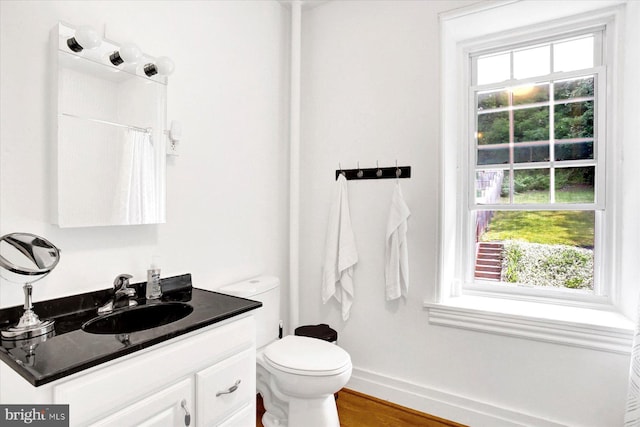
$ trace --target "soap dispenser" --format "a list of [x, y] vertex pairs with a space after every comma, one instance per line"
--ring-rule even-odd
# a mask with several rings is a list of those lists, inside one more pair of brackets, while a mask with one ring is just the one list
[[154, 256], [150, 267], [147, 273], [146, 296], [147, 299], [157, 299], [161, 297], [162, 293], [160, 279], [160, 269], [158, 265], [158, 257]]

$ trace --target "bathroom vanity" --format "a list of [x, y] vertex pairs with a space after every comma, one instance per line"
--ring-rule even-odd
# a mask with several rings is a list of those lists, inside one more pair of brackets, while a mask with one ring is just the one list
[[[82, 324], [95, 317], [97, 307], [104, 303], [110, 291], [102, 291], [38, 303], [36, 307], [42, 318], [55, 318], [55, 334], [22, 346], [3, 341], [0, 350], [0, 404], [69, 404], [70, 426], [244, 426], [255, 425], [256, 366], [255, 361], [256, 341], [255, 321], [251, 312], [262, 305], [258, 302], [190, 287], [190, 275], [185, 275], [163, 283], [163, 289], [170, 290], [160, 302], [150, 302], [140, 299], [138, 304], [186, 304], [193, 308], [185, 317], [162, 326], [126, 333], [89, 333], [82, 329]], [[18, 307], [0, 310], [0, 328], [18, 311]]]

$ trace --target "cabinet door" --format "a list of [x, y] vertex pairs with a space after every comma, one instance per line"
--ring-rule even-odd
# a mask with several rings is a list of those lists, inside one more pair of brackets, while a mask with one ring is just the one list
[[133, 404], [91, 425], [91, 427], [140, 427], [173, 427], [195, 425], [193, 405], [193, 381], [190, 377]]
[[251, 348], [216, 364], [196, 374], [197, 418], [197, 427], [204, 427], [215, 426], [248, 404], [251, 408], [253, 422], [244, 425], [255, 425], [256, 366], [255, 348]]
[[238, 411], [233, 415], [220, 424], [217, 424], [217, 427], [243, 427], [254, 426], [256, 423], [256, 418], [255, 420], [256, 413], [254, 405], [247, 405]]

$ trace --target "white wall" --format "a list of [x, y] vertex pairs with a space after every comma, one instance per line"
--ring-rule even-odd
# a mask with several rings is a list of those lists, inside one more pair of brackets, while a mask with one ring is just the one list
[[[288, 106], [288, 11], [275, 1], [136, 1], [122, 2], [2, 1], [0, 11], [0, 234], [24, 230], [42, 235], [62, 249], [62, 258], [56, 270], [34, 286], [35, 301], [109, 287], [117, 273], [133, 273], [135, 281], [144, 281], [153, 254], [161, 255], [162, 276], [192, 272], [195, 286], [212, 288], [254, 275], [266, 273], [281, 276], [285, 303], [288, 283]], [[167, 162], [167, 223], [162, 225], [64, 229], [50, 225], [48, 211], [51, 202], [48, 187], [52, 167], [48, 162], [52, 141], [48, 128], [53, 115], [47, 106], [51, 88], [48, 82], [49, 31], [61, 20], [74, 25], [90, 25], [116, 42], [134, 41], [151, 56], [171, 56], [177, 67], [168, 85], [168, 118], [181, 120], [183, 127], [180, 156]], [[0, 308], [21, 303], [22, 291], [17, 285], [0, 282]]]
[[[629, 356], [430, 325], [422, 301], [432, 300], [436, 288], [439, 165], [438, 144], [440, 82], [438, 13], [470, 3], [453, 1], [351, 1], [329, 2], [303, 13], [301, 180], [300, 307], [301, 323], [328, 323], [339, 332], [339, 342], [351, 355], [355, 369], [349, 387], [450, 419], [474, 425], [557, 425], [611, 426], [622, 424]], [[365, 167], [394, 165], [397, 158], [399, 165], [412, 165], [412, 179], [400, 181], [412, 215], [409, 221], [411, 287], [406, 301], [386, 302], [384, 295], [384, 235], [393, 180], [349, 182], [350, 209], [360, 260], [355, 269], [355, 299], [348, 322], [342, 322], [335, 300], [322, 306], [320, 294], [321, 270], [328, 210], [334, 188], [334, 172], [340, 162], [343, 168]], [[626, 242], [627, 257], [640, 255], [637, 247]]]

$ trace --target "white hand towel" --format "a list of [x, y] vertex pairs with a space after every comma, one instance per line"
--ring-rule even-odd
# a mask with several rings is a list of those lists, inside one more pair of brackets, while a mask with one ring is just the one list
[[331, 207], [327, 231], [322, 283], [322, 299], [325, 304], [331, 297], [335, 297], [341, 304], [342, 318], [346, 321], [349, 317], [354, 294], [353, 279], [353, 268], [358, 260], [358, 256], [349, 211], [347, 185], [347, 179], [341, 174], [337, 180], [336, 196], [333, 201]]
[[386, 299], [391, 300], [399, 298], [402, 296], [407, 296], [409, 284], [408, 250], [406, 236], [408, 228], [407, 220], [410, 215], [410, 211], [403, 198], [399, 182], [397, 181], [392, 197], [387, 227], [386, 236], [385, 282], [386, 286]]

